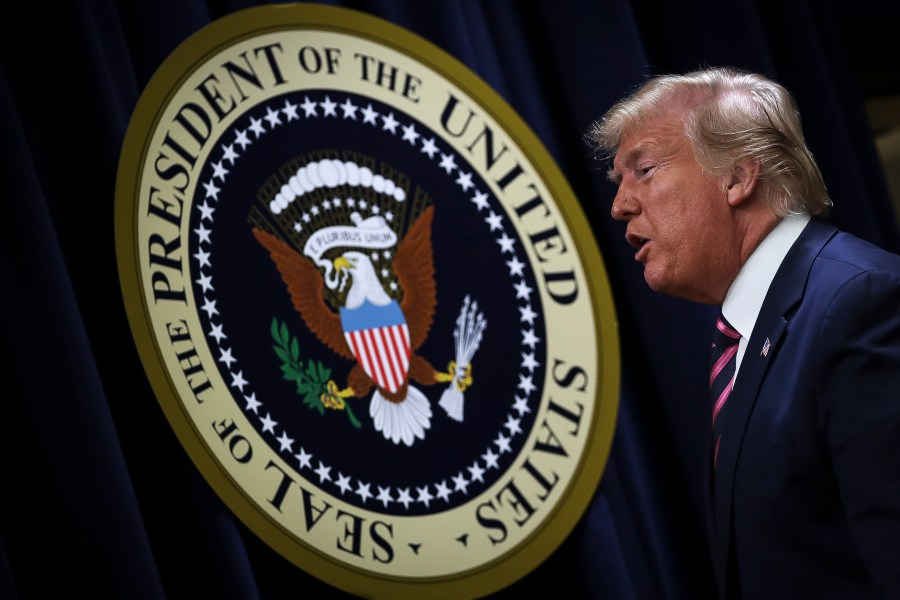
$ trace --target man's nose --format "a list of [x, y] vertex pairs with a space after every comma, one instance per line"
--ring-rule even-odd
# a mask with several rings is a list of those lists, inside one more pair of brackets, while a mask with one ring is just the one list
[[627, 221], [640, 213], [640, 207], [639, 203], [635, 197], [625, 189], [621, 184], [611, 206], [611, 215], [615, 220]]

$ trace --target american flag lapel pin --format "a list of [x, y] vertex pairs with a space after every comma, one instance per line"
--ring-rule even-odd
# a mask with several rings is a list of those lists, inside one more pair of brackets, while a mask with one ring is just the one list
[[771, 344], [769, 339], [768, 337], [765, 341], [760, 354], [762, 357], [766, 357], [771, 346]]

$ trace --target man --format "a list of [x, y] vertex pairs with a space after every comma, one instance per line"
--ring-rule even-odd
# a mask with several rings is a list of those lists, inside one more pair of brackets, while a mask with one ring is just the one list
[[613, 107], [589, 134], [601, 150], [614, 157], [610, 177], [619, 186], [610, 213], [627, 224], [626, 236], [652, 290], [722, 307], [717, 352], [710, 375], [712, 430], [709, 455], [711, 536], [719, 592], [721, 597], [841, 599], [900, 597], [900, 258], [833, 228], [819, 218], [831, 204], [817, 165], [805, 144], [794, 102], [785, 88], [761, 76], [728, 69], [713, 69], [653, 79]]

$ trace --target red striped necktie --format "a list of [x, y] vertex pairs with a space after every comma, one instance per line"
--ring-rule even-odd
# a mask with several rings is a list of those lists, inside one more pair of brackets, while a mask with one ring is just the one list
[[733, 387], [736, 367], [736, 357], [741, 334], [732, 327], [720, 313], [716, 325], [716, 329], [713, 339], [710, 378], [710, 387], [713, 404], [712, 418], [714, 447], [713, 453], [714, 467], [716, 465], [721, 436], [721, 425], [723, 421], [723, 411]]

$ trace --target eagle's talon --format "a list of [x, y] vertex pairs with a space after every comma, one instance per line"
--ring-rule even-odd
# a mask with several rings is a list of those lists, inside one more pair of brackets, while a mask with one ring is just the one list
[[440, 372], [435, 374], [435, 380], [438, 382], [453, 382], [457, 390], [464, 392], [472, 385], [473, 381], [471, 374], [472, 368], [471, 363], [467, 363], [465, 366], [459, 365], [454, 361], [450, 361], [446, 372]]
[[350, 387], [340, 390], [334, 380], [329, 380], [326, 385], [326, 390], [320, 394], [320, 400], [324, 407], [333, 410], [343, 410], [347, 407], [344, 399], [353, 395], [353, 391]]

